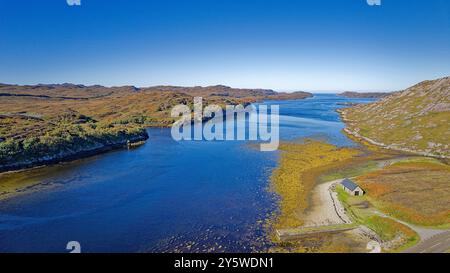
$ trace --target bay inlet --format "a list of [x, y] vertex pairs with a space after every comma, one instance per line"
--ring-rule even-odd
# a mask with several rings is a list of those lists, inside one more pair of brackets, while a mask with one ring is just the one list
[[[278, 152], [261, 152], [244, 141], [219, 141], [215, 142], [199, 141], [177, 142], [171, 138], [170, 129], [153, 129], [147, 129], [150, 138], [144, 145], [128, 150], [118, 150], [84, 159], [48, 167], [0, 176], [0, 184], [16, 183], [23, 184], [23, 193], [0, 201], [0, 252], [67, 252], [66, 245], [68, 241], [79, 241], [84, 252], [246, 252], [263, 251], [270, 247], [264, 224], [267, 218], [277, 211], [277, 197], [268, 190], [272, 170], [277, 166]], [[296, 140], [307, 137], [323, 140], [338, 146], [357, 146], [342, 133], [344, 126], [335, 110], [347, 103], [368, 102], [372, 100], [350, 99], [328, 94], [321, 94], [304, 100], [264, 102], [280, 105], [280, 131], [282, 140]]]

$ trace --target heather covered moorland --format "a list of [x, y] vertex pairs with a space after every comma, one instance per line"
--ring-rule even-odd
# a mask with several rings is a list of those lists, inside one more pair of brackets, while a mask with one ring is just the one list
[[213, 104], [224, 106], [228, 104], [237, 105], [246, 105], [253, 102], [265, 100], [303, 99], [312, 95], [306, 92], [278, 93], [272, 90], [256, 89], [236, 89], [225, 86], [193, 87], [160, 86], [147, 88], [139, 88], [132, 86], [114, 87], [90, 86], [67, 84], [24, 86], [1, 84], [0, 92], [0, 171], [18, 169], [93, 153], [129, 143], [142, 141], [148, 139], [145, 127], [170, 127], [175, 120], [171, 115], [172, 108], [179, 104], [192, 106], [194, 97], [204, 97], [204, 105]]

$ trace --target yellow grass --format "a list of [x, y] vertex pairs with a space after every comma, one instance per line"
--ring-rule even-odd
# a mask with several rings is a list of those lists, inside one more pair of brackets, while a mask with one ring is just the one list
[[280, 213], [273, 222], [273, 227], [277, 229], [286, 228], [294, 228], [302, 225], [304, 212], [308, 205], [308, 196], [316, 182], [317, 175], [313, 170], [347, 160], [358, 154], [357, 150], [345, 148], [338, 148], [332, 145], [311, 140], [307, 140], [304, 144], [284, 143], [280, 145], [281, 156], [278, 168], [273, 171], [272, 178], [272, 190], [280, 196]]

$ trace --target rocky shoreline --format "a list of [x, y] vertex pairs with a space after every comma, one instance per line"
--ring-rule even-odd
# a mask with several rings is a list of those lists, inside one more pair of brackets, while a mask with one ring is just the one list
[[132, 146], [137, 143], [143, 143], [150, 137], [145, 129], [138, 135], [134, 135], [129, 137], [125, 137], [119, 140], [111, 142], [105, 143], [96, 142], [91, 145], [87, 147], [80, 147], [79, 149], [62, 152], [54, 155], [49, 155], [33, 159], [14, 162], [7, 164], [0, 165], [0, 174], [4, 172], [25, 170], [26, 169], [56, 164], [64, 162], [69, 162], [75, 160], [84, 158], [99, 154], [118, 149], [127, 147]]

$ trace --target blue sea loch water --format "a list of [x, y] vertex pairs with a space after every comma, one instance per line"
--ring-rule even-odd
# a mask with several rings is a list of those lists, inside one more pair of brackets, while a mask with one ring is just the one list
[[[262, 152], [245, 142], [223, 141], [219, 142], [193, 141], [177, 142], [171, 139], [170, 129], [148, 129], [150, 140], [145, 144], [133, 150], [119, 150], [77, 161], [19, 173], [17, 180], [37, 181], [39, 190], [0, 201], [0, 252], [68, 252], [65, 247], [69, 241], [79, 241], [82, 252], [240, 252], [263, 251], [271, 245], [265, 234], [264, 222], [277, 208], [276, 196], [268, 190], [271, 172], [277, 165], [278, 152]], [[264, 102], [269, 105], [280, 105], [280, 132], [282, 140], [295, 140], [306, 137], [319, 139], [341, 146], [357, 145], [340, 133], [344, 126], [335, 110], [350, 102], [370, 102], [370, 100], [360, 100], [344, 98], [328, 94], [321, 94], [305, 100]]]

